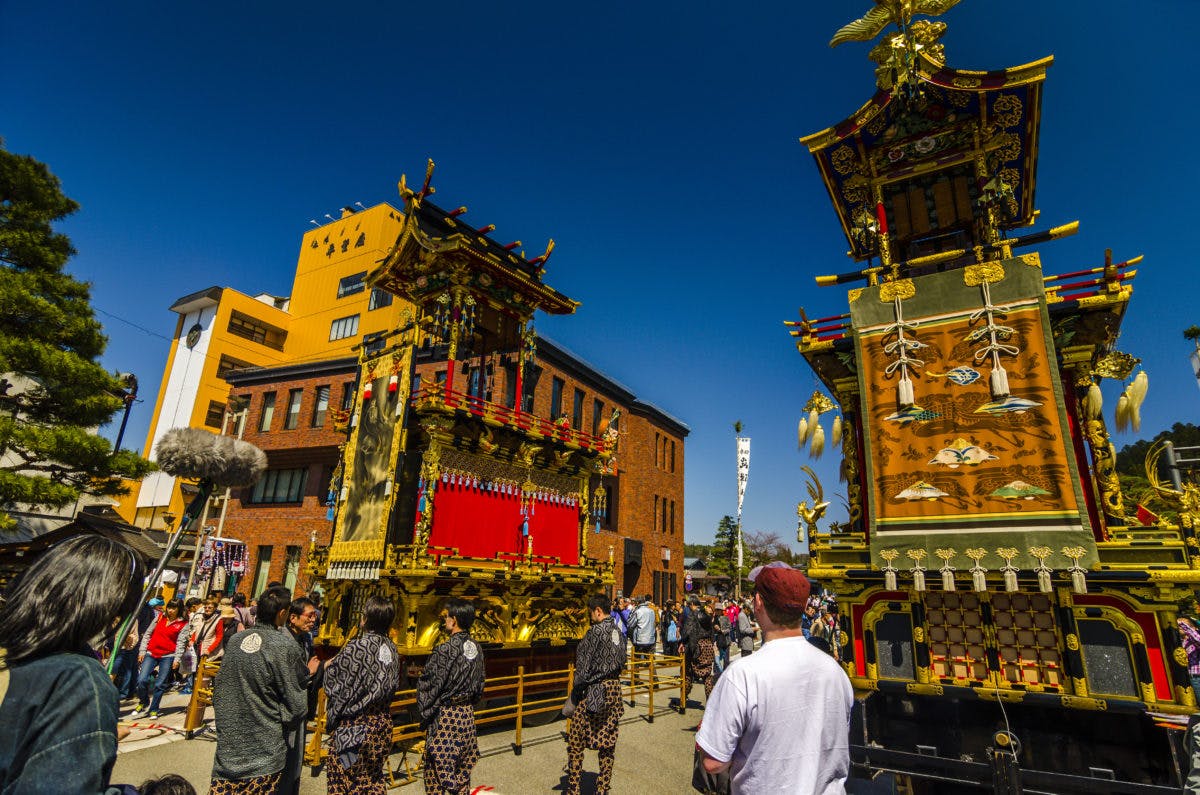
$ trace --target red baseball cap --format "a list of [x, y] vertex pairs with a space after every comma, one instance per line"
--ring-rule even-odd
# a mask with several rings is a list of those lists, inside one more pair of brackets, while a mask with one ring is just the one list
[[764, 601], [774, 607], [790, 610], [802, 610], [806, 607], [811, 588], [811, 583], [802, 571], [780, 561], [775, 561], [770, 563], [756, 567], [749, 573], [748, 578], [754, 583], [756, 591]]

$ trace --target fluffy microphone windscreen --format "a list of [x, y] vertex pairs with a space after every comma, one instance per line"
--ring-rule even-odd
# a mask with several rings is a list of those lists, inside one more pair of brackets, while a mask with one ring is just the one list
[[227, 436], [220, 436], [202, 429], [192, 428], [174, 428], [163, 435], [156, 448], [158, 466], [166, 473], [177, 477], [212, 480], [217, 486], [241, 486], [253, 484], [260, 478], [267, 466], [267, 456], [263, 451], [250, 443]]

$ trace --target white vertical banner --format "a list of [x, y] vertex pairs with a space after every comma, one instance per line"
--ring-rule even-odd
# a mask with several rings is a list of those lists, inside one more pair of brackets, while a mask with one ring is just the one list
[[738, 595], [740, 599], [740, 573], [743, 566], [743, 551], [741, 525], [741, 519], [742, 509], [748, 478], [750, 455], [750, 437], [736, 437], [737, 458], [738, 496], [737, 521], [737, 559]]
[[737, 437], [737, 474], [738, 496], [737, 509], [739, 520], [741, 515], [748, 477], [750, 454], [750, 437]]

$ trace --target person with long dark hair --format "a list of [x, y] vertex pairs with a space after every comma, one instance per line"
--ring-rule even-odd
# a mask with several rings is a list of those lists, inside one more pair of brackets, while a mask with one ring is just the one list
[[392, 723], [390, 705], [401, 680], [402, 660], [388, 633], [395, 616], [395, 605], [389, 600], [378, 595], [367, 598], [359, 623], [359, 632], [325, 667], [326, 727], [331, 736], [330, 754], [326, 771], [328, 794], [333, 795], [384, 795], [387, 789], [384, 766], [391, 749]]
[[118, 694], [94, 652], [138, 604], [145, 572], [141, 561], [129, 546], [98, 536], [80, 536], [60, 543], [35, 562], [11, 588], [0, 610], [0, 792], [54, 791], [64, 793], [97, 793], [105, 791], [116, 758]]
[[716, 681], [715, 669], [716, 651], [714, 631], [713, 607], [711, 602], [705, 602], [696, 614], [697, 633], [694, 639], [694, 651], [689, 650], [695, 663], [689, 671], [689, 679], [704, 684], [706, 702]]

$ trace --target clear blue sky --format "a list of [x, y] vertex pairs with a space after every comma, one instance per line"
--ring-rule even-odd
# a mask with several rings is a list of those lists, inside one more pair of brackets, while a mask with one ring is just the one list
[[[850, 263], [824, 189], [798, 137], [841, 121], [875, 89], [866, 45], [826, 46], [834, 30], [870, 8], [870, 2], [650, 3], [575, 6], [569, 3], [50, 3], [9, 0], [0, 19], [0, 132], [10, 150], [45, 160], [83, 209], [63, 226], [79, 250], [70, 270], [94, 284], [94, 303], [111, 339], [105, 365], [138, 374], [147, 400], [136, 407], [126, 439], [141, 446], [176, 317], [167, 310], [174, 298], [214, 284], [286, 295], [307, 221], [353, 203], [395, 202], [399, 174], [419, 175], [428, 156], [438, 162], [438, 200], [538, 251], [549, 236], [558, 241], [546, 280], [583, 304], [576, 317], [540, 320], [539, 328], [691, 425], [686, 461], [686, 533], [688, 541], [709, 541], [719, 517], [736, 509], [733, 421], [741, 419], [754, 443], [743, 527], [794, 537], [796, 501], [803, 495], [794, 431], [800, 410], [816, 383], [782, 326], [803, 304], [814, 317], [845, 311], [844, 289], [815, 289], [813, 275], [846, 270]], [[1080, 235], [1041, 249], [1046, 270], [1059, 273], [1101, 264], [1105, 246], [1119, 259], [1146, 254], [1119, 347], [1145, 358], [1151, 381], [1143, 436], [1177, 421], [1198, 421], [1200, 398], [1180, 330], [1199, 321], [1195, 252], [1197, 159], [1190, 149], [1200, 115], [1186, 82], [1194, 76], [1194, 2], [1162, 0], [1143, 3], [966, 0], [946, 14], [948, 62], [962, 69], [995, 69], [1056, 55], [1045, 89], [1037, 202], [1045, 226], [1080, 219]], [[832, 455], [819, 465], [829, 491], [838, 488]], [[1105, 387], [1110, 409], [1119, 389]]]

